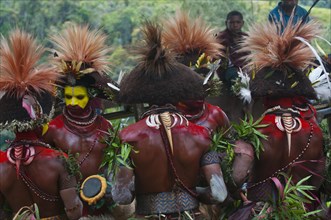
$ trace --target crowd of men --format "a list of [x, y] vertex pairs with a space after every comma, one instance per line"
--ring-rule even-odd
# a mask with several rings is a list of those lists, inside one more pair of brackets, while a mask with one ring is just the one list
[[[307, 11], [299, 6], [297, 0], [283, 0], [270, 12], [269, 21], [253, 26], [247, 33], [243, 32], [244, 18], [240, 11], [230, 11], [225, 21], [226, 29], [216, 34], [200, 17], [193, 19], [184, 11], [177, 11], [176, 15], [160, 22], [145, 21], [141, 28], [143, 39], [135, 54], [138, 58], [136, 66], [116, 84], [107, 74], [110, 69], [109, 57], [110, 49], [106, 44], [107, 36], [100, 30], [94, 30], [86, 25], [71, 24], [62, 31], [51, 36], [52, 55], [46, 63], [40, 64], [40, 58], [46, 51], [30, 34], [18, 29], [13, 30], [8, 37], [1, 39], [0, 112], [0, 129], [14, 131], [15, 137], [4, 151], [0, 151], [0, 219], [92, 219], [101, 216], [107, 219], [127, 219], [131, 217], [138, 219], [205, 219], [219, 219], [226, 207], [233, 207], [234, 201], [241, 201], [239, 205], [226, 214], [228, 219], [252, 219], [262, 202], [271, 204], [263, 215], [270, 218], [277, 206], [283, 206], [284, 188], [290, 180], [294, 185], [307, 177], [306, 184], [312, 186], [307, 192], [314, 198], [320, 198], [321, 192], [329, 195], [329, 182], [325, 180], [327, 167], [326, 142], [316, 117], [316, 111], [310, 101], [320, 97], [307, 76], [311, 69], [310, 65], [316, 58], [308, 44], [319, 35], [317, 23], [309, 18]], [[94, 101], [96, 97], [127, 105], [144, 104], [148, 107], [137, 121], [125, 127], [114, 126], [98, 112]], [[222, 92], [220, 106], [208, 103], [208, 96], [216, 87], [220, 87]], [[319, 202], [302, 199], [304, 213], [320, 209]], [[258, 118], [250, 119], [246, 114], [252, 114], [252, 104], [252, 100], [261, 100]], [[65, 103], [61, 113], [54, 116], [56, 96]], [[327, 210], [318, 216], [328, 218]], [[297, 196], [306, 196], [306, 190]]]

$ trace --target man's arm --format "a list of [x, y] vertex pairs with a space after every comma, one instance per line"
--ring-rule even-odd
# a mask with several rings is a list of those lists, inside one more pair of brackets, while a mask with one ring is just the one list
[[133, 201], [134, 197], [134, 191], [135, 187], [134, 180], [134, 174], [133, 169], [131, 169], [123, 166], [121, 167], [120, 167], [118, 172], [115, 177], [115, 182], [113, 186], [111, 191], [113, 200], [117, 203], [120, 204], [129, 204]]
[[64, 204], [65, 208], [65, 211], [67, 216], [70, 220], [74, 220], [79, 219], [82, 215], [83, 204], [78, 196], [76, 189], [76, 187], [72, 187], [66, 189], [60, 190], [60, 195]]
[[63, 165], [63, 168], [61, 173], [60, 171], [60, 179], [59, 183], [60, 195], [62, 200], [64, 204], [65, 210], [67, 216], [70, 220], [74, 220], [79, 219], [82, 215], [83, 204], [82, 203], [78, 195], [77, 190], [77, 185], [76, 178], [74, 175], [70, 175], [67, 171]]
[[6, 214], [4, 210], [4, 204], [5, 202], [4, 197], [0, 192], [0, 219], [6, 219]]
[[226, 186], [224, 181], [222, 172], [221, 170], [219, 158], [217, 153], [213, 151], [209, 151], [202, 157], [201, 162], [201, 166], [202, 172], [204, 175], [209, 185], [209, 187], [205, 188], [197, 188], [197, 190], [198, 196], [200, 201], [204, 203], [216, 203], [223, 202], [226, 198], [228, 194]]

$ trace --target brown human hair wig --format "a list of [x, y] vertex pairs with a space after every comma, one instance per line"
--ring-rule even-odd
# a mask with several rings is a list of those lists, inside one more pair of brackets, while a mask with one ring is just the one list
[[188, 67], [176, 61], [175, 55], [163, 47], [161, 34], [162, 34], [161, 27], [155, 23], [148, 21], [146, 21], [142, 29], [144, 39], [141, 46], [136, 51], [136, 53], [139, 57], [138, 63], [128, 75], [124, 76], [120, 84], [120, 101], [124, 103], [146, 103], [159, 105], [163, 105], [168, 103], [175, 104], [180, 101], [186, 100], [199, 99], [203, 98], [204, 94], [203, 85], [203, 79], [196, 73]]

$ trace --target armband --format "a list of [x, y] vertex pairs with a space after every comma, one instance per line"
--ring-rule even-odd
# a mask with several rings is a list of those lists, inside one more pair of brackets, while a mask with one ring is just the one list
[[217, 152], [213, 151], [208, 151], [208, 152], [204, 154], [201, 158], [200, 163], [200, 167], [201, 167], [212, 164], [220, 164], [220, 160], [219, 155]]

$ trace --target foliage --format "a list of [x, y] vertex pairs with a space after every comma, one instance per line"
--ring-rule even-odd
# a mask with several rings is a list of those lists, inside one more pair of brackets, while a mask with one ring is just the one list
[[326, 168], [325, 181], [327, 185], [331, 184], [331, 131], [328, 130], [327, 118], [326, 120], [325, 118], [320, 125], [322, 129], [323, 133], [323, 141], [324, 151], [324, 155], [326, 155]]
[[[177, 1], [169, 0], [148, 1], [126, 0], [116, 0], [110, 1], [106, 0], [90, 1], [59, 0], [53, 1], [44, 1], [26, 0], [22, 1], [2, 0], [0, 3], [0, 25], [1, 33], [7, 37], [9, 32], [16, 27], [22, 28], [32, 34], [42, 43], [49, 47], [51, 46], [48, 40], [48, 36], [57, 33], [65, 27], [70, 22], [81, 23], [87, 23], [93, 28], [99, 28], [106, 33], [108, 37], [107, 44], [112, 47], [114, 54], [111, 58], [113, 65], [112, 77], [116, 78], [121, 70], [128, 72], [135, 64], [129, 49], [140, 39], [139, 28], [141, 24], [146, 18], [159, 21], [168, 17], [174, 14], [176, 10], [180, 8], [189, 10], [192, 17], [202, 16], [208, 25], [215, 28], [215, 32], [225, 28], [225, 21], [227, 13], [233, 10], [238, 10], [243, 13], [245, 24], [242, 30], [247, 31], [252, 24], [256, 22], [265, 22], [269, 11], [274, 8], [279, 0], [260, 1], [254, 0], [240, 0], [236, 1], [228, 0], [219, 1], [209, 0], [200, 1], [196, 0], [181, 0]], [[330, 5], [328, 6], [327, 0], [322, 0], [312, 9], [311, 16], [321, 21], [325, 32], [322, 36], [331, 42], [330, 11]], [[299, 3], [307, 9], [311, 6], [313, 0], [301, 0]], [[318, 42], [327, 53], [331, 53], [330, 47], [324, 42]], [[45, 61], [46, 57], [42, 59]]]
[[20, 209], [13, 218], [13, 220], [22, 220], [29, 219], [34, 220], [38, 220], [42, 219], [40, 217], [38, 205], [35, 202], [33, 205], [29, 206], [25, 206], [21, 208]]
[[236, 133], [235, 134], [235, 140], [241, 139], [251, 144], [252, 144], [255, 154], [259, 160], [259, 156], [260, 152], [264, 150], [263, 147], [261, 140], [262, 139], [266, 140], [267, 136], [261, 133], [258, 129], [263, 128], [269, 126], [265, 124], [260, 124], [261, 120], [262, 121], [263, 117], [260, 118], [254, 122], [253, 117], [252, 115], [247, 116], [246, 114], [245, 117], [239, 124], [233, 123], [232, 122], [232, 126]]
[[299, 220], [305, 217], [309, 217], [309, 219], [315, 219], [313, 218], [320, 219], [315, 215], [320, 212], [322, 210], [317, 210], [310, 212], [305, 211], [304, 203], [310, 203], [315, 199], [309, 195], [308, 191], [314, 190], [314, 187], [309, 185], [302, 184], [307, 181], [311, 176], [305, 177], [295, 184], [294, 185], [292, 181], [292, 177], [287, 178], [287, 174], [283, 174], [287, 181], [284, 190], [284, 197], [282, 198], [280, 197], [277, 205], [275, 204], [266, 203], [262, 209], [253, 219], [262, 219], [260, 218], [267, 219], [295, 219]]
[[65, 167], [70, 176], [76, 176], [77, 179], [80, 180], [82, 179], [82, 173], [80, 171], [80, 167], [77, 161], [78, 161], [79, 153], [73, 154], [69, 152], [68, 153], [68, 157], [61, 156], [61, 159], [64, 161]]
[[115, 129], [114, 131], [110, 130], [108, 131], [108, 135], [106, 139], [102, 141], [107, 145], [101, 167], [107, 166], [107, 175], [113, 174], [112, 175], [112, 177], [115, 177], [118, 170], [120, 166], [124, 166], [131, 169], [130, 162], [129, 163], [130, 158], [129, 158], [132, 148], [133, 147], [126, 143], [121, 143], [121, 141], [118, 135], [121, 127], [121, 123], [118, 121], [117, 125], [113, 126], [116, 128]]
[[232, 175], [232, 165], [235, 154], [234, 151], [234, 144], [230, 143], [229, 139], [226, 135], [228, 131], [222, 132], [224, 131], [219, 131], [221, 132], [215, 132], [213, 135], [211, 149], [213, 151], [219, 152], [224, 154], [222, 158], [221, 166], [225, 182], [227, 183], [231, 182], [233, 185], [233, 181], [231, 177]]
[[[232, 123], [232, 127], [230, 127], [228, 131], [223, 131], [215, 132], [213, 136], [212, 141], [211, 150], [224, 154], [222, 160], [221, 164], [222, 170], [224, 174], [224, 178], [227, 183], [231, 182], [232, 185], [233, 181], [231, 177], [232, 171], [232, 164], [235, 156], [233, 140], [242, 140], [248, 143], [252, 144], [253, 148], [257, 158], [259, 158], [260, 151], [263, 151], [263, 146], [261, 140], [262, 139], [266, 140], [268, 137], [256, 129], [263, 128], [269, 125], [260, 124], [262, 118], [261, 118], [254, 122], [251, 114], [248, 121], [246, 115], [244, 120], [241, 120], [241, 123]], [[230, 129], [232, 129], [230, 133], [229, 132]]]

